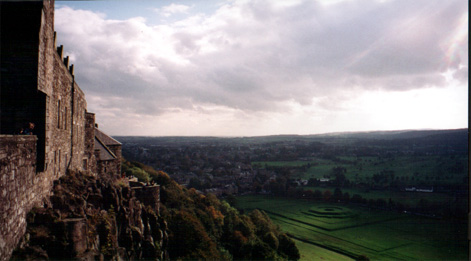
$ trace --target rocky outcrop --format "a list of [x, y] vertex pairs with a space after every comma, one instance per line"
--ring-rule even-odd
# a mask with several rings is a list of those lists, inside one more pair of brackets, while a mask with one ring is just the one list
[[[154, 185], [147, 189], [131, 188], [126, 179], [108, 179], [104, 177], [98, 178], [81, 173], [71, 172], [55, 182], [53, 192], [49, 202], [42, 208], [34, 208], [28, 215], [27, 220], [28, 224], [26, 233], [13, 255], [13, 259], [79, 259], [83, 260], [108, 259], [161, 259], [166, 259], [167, 229], [167, 224], [159, 215], [158, 209], [158, 194]], [[138, 198], [144, 194], [143, 200]], [[157, 198], [152, 199], [152, 194]]]

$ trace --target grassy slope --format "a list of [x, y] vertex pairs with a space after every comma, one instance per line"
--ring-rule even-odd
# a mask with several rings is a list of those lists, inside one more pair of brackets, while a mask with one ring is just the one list
[[[332, 256], [340, 254], [346, 257], [363, 254], [374, 259], [408, 260], [415, 259], [427, 260], [434, 259], [445, 260], [454, 259], [463, 260], [467, 258], [466, 229], [466, 224], [447, 221], [430, 219], [382, 211], [369, 210], [351, 206], [345, 208], [358, 214], [353, 218], [338, 220], [332, 219], [328, 221], [305, 214], [315, 203], [305, 201], [273, 198], [261, 196], [245, 196], [238, 198], [239, 206], [246, 209], [259, 208], [266, 210], [274, 221], [285, 231], [300, 239], [320, 245], [332, 252]], [[316, 259], [321, 258], [301, 246], [300, 250], [302, 255]], [[325, 203], [317, 203], [327, 206]]]
[[324, 248], [307, 243], [303, 242], [304, 241], [295, 240], [297, 246], [301, 254], [301, 256], [300, 260], [332, 260], [339, 261], [350, 260], [354, 260], [354, 259], [335, 252], [328, 250]]

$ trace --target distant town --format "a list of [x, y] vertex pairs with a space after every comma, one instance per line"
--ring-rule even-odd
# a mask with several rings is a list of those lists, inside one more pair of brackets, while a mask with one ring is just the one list
[[[466, 178], [467, 130], [352, 133], [327, 135], [299, 136], [275, 136], [244, 138], [186, 137], [117, 137], [123, 144], [123, 154], [126, 159], [138, 161], [166, 172], [181, 185], [219, 196], [253, 193], [287, 195], [293, 190], [301, 188], [326, 188], [357, 189], [358, 191], [379, 190], [417, 192], [428, 193], [432, 192], [451, 193], [465, 192], [466, 188], [460, 186]], [[403, 164], [409, 165], [406, 169], [400, 169]], [[422, 167], [426, 162], [428, 167]]]

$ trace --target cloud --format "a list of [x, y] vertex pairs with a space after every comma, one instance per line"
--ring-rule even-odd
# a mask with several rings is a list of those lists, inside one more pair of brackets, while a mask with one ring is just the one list
[[[126, 20], [111, 20], [101, 13], [62, 7], [56, 10], [55, 24], [60, 43], [76, 65], [76, 78], [82, 89], [94, 96], [110, 97], [109, 101], [89, 102], [93, 110], [114, 111], [125, 110], [129, 114], [156, 116], [177, 111], [197, 111], [202, 108], [225, 108], [226, 112], [259, 115], [271, 112], [281, 113], [294, 110], [296, 106], [317, 106], [321, 109], [341, 108], [348, 97], [339, 98], [343, 92], [376, 90], [391, 91], [405, 91], [435, 87], [446, 88], [446, 81], [443, 73], [452, 69], [451, 76], [468, 83], [468, 31], [463, 26], [465, 18], [467, 23], [467, 2], [462, 0], [448, 1], [373, 1], [367, 0], [339, 1], [328, 5], [314, 1], [298, 1], [285, 5], [272, 1], [226, 1], [213, 13], [191, 15], [172, 23], [151, 26], [142, 16]], [[180, 13], [188, 13], [189, 6], [172, 4], [157, 10], [165, 16]]]
[[165, 6], [161, 8], [154, 9], [156, 12], [164, 16], [165, 17], [169, 17], [175, 14], [186, 14], [191, 7], [186, 5], [176, 4], [172, 3], [171, 5]]

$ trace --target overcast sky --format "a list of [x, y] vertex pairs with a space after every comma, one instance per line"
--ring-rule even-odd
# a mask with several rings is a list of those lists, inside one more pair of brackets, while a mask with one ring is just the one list
[[112, 135], [181, 136], [251, 136], [281, 134], [311, 134], [346, 131], [464, 128], [468, 126], [468, 0], [405, 0], [275, 1], [271, 0], [237, 1], [163, 1], [56, 1], [55, 29], [58, 33], [58, 45], [64, 45], [64, 51], [75, 65], [76, 80], [86, 95], [89, 111], [95, 112], [100, 128]]

